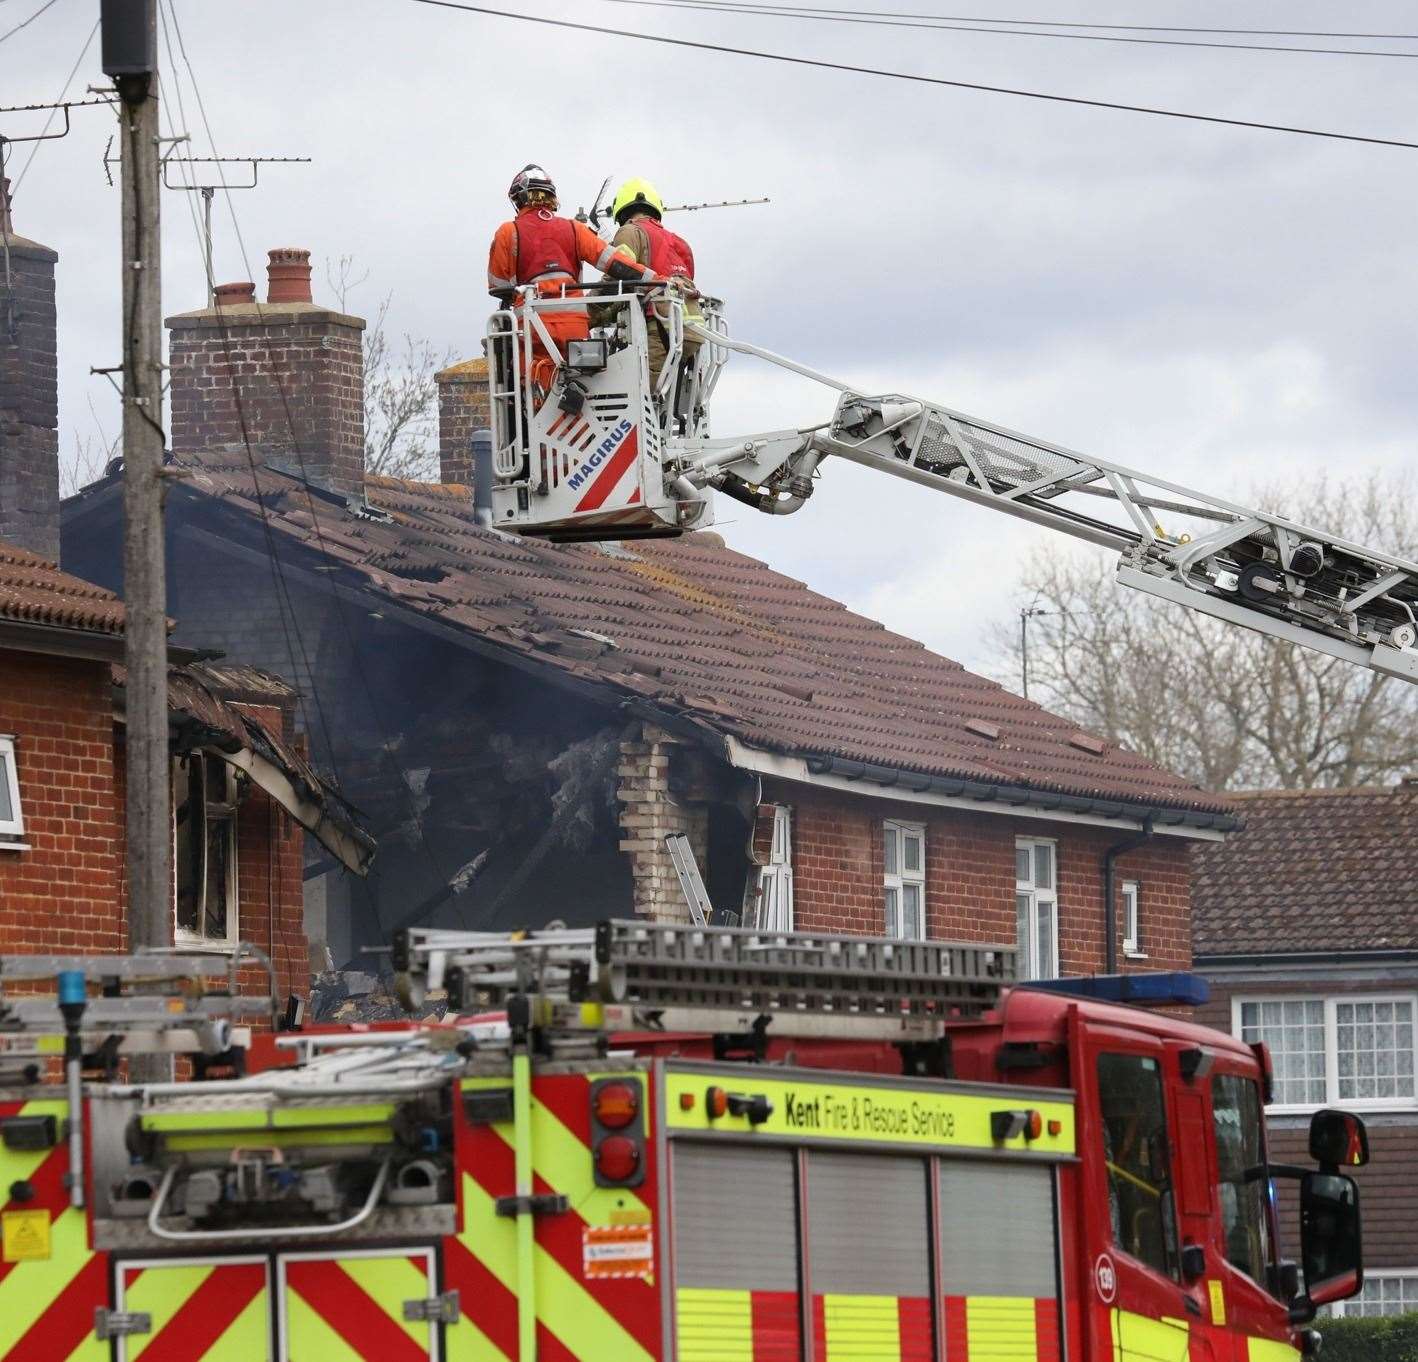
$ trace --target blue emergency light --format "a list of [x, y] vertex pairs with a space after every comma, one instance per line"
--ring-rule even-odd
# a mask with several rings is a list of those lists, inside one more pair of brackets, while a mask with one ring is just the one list
[[1020, 986], [1112, 1002], [1142, 1004], [1175, 1004], [1198, 1005], [1206, 1003], [1210, 996], [1209, 984], [1202, 976], [1187, 972], [1149, 972], [1145, 973], [1097, 975], [1023, 981]]

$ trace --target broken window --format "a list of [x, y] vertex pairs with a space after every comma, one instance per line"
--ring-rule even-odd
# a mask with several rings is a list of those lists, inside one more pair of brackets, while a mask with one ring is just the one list
[[925, 831], [923, 825], [889, 820], [884, 823], [883, 843], [885, 932], [887, 936], [922, 941], [926, 935], [925, 908]]
[[195, 750], [180, 757], [175, 764], [173, 790], [175, 915], [176, 935], [183, 940], [234, 944], [238, 937], [237, 908], [237, 789], [235, 772], [219, 756]]
[[21, 837], [24, 831], [17, 772], [14, 737], [0, 734], [0, 837]]
[[763, 829], [767, 834], [767, 859], [758, 872], [756, 917], [750, 920], [762, 931], [791, 931], [794, 925], [791, 838], [791, 809], [784, 805], [760, 806], [760, 824], [770, 821], [763, 816], [771, 811], [771, 825]]

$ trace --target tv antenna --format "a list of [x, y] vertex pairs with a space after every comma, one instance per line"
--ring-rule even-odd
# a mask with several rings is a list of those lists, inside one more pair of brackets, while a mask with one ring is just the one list
[[[203, 204], [203, 238], [204, 260], [209, 306], [215, 301], [215, 284], [213, 257], [213, 237], [212, 204], [217, 191], [248, 190], [258, 188], [260, 167], [264, 165], [297, 164], [310, 163], [311, 157], [234, 156], [184, 157], [169, 155], [163, 159], [163, 186], [168, 189], [202, 194]], [[234, 183], [226, 179], [224, 172], [218, 172], [218, 183], [172, 183], [168, 167], [175, 165], [216, 165], [235, 164], [249, 167], [249, 179]], [[105, 150], [105, 166], [115, 163], [115, 158], [111, 158]]]

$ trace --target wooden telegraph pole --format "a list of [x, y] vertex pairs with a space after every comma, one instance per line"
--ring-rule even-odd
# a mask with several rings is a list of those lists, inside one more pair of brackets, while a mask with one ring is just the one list
[[160, 157], [157, 54], [156, 0], [101, 0], [103, 70], [113, 81], [119, 97], [122, 203], [122, 362], [125, 543], [124, 566], [126, 693], [126, 758], [127, 908], [131, 949], [169, 946], [172, 939], [166, 605], [163, 510], [162, 329], [160, 261]]

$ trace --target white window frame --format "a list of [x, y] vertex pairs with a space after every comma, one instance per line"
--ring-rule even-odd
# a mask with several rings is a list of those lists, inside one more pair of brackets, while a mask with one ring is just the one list
[[[883, 821], [883, 884], [882, 903], [884, 935], [900, 939], [928, 939], [926, 891], [926, 829], [923, 823], [890, 819]], [[917, 886], [918, 894], [920, 936], [908, 937], [904, 929], [905, 910], [904, 906], [905, 890], [909, 886]], [[905, 869], [905, 840], [909, 836], [919, 840], [918, 869], [912, 871]], [[894, 931], [887, 916], [886, 893], [893, 890], [896, 894], [897, 920]], [[887, 871], [887, 841], [896, 839], [896, 872]]]
[[[1018, 897], [1027, 894], [1030, 900], [1027, 940], [1017, 941], [1019, 978], [1024, 979], [1060, 978], [1059, 912], [1058, 898], [1059, 866], [1058, 841], [1053, 838], [1031, 837], [1016, 837], [1015, 842], [1016, 864], [1016, 909]], [[1051, 956], [1046, 973], [1038, 967], [1037, 918], [1041, 902], [1051, 909], [1052, 931]], [[1048, 846], [1052, 852], [1053, 886], [1046, 888], [1038, 886], [1035, 875], [1036, 847]], [[1029, 879], [1020, 879], [1017, 873], [1017, 854], [1024, 850], [1028, 850], [1030, 870]]]
[[1418, 1041], [1418, 995], [1407, 993], [1362, 993], [1329, 995], [1287, 994], [1238, 994], [1232, 998], [1232, 1034], [1239, 1039], [1243, 1038], [1242, 1005], [1272, 1002], [1319, 1002], [1323, 1004], [1325, 1059], [1325, 1096], [1323, 1101], [1315, 1103], [1272, 1103], [1265, 1108], [1268, 1114], [1309, 1114], [1326, 1107], [1339, 1105], [1355, 1112], [1418, 1111], [1418, 1045], [1415, 1045], [1415, 1096], [1391, 1098], [1348, 1098], [1340, 1096], [1339, 1083], [1337, 1007], [1341, 1004], [1399, 1002], [1410, 1004], [1415, 1030], [1415, 1041]]
[[1122, 946], [1125, 956], [1134, 959], [1145, 959], [1149, 957], [1141, 950], [1140, 940], [1140, 902], [1141, 886], [1138, 880], [1126, 880], [1121, 883], [1120, 894], [1124, 933]]
[[792, 931], [794, 927], [791, 809], [788, 805], [774, 805], [768, 864], [759, 868], [754, 924], [760, 931]]
[[0, 822], [0, 836], [22, 840], [25, 834], [23, 811], [19, 789], [16, 747], [14, 735], [0, 734], [0, 757], [5, 758], [4, 765], [6, 788], [13, 817]]
[[[1373, 1270], [1366, 1269], [1364, 1275], [1366, 1287], [1377, 1280], [1382, 1279], [1411, 1280], [1418, 1279], [1418, 1268], [1385, 1268]], [[1336, 1303], [1328, 1309], [1332, 1317], [1366, 1317], [1370, 1318], [1387, 1317], [1384, 1315], [1370, 1315], [1357, 1308], [1361, 1303], [1357, 1296], [1348, 1300]]]
[[[174, 942], [218, 949], [234, 948], [240, 942], [239, 815], [237, 805], [240, 793], [236, 770], [214, 753], [199, 749], [182, 755], [199, 757], [205, 762], [209, 761], [222, 771], [232, 798], [232, 812], [227, 822], [230, 841], [227, 878], [227, 929], [224, 937], [207, 936], [202, 930], [193, 931], [180, 926], [177, 919], [177, 894], [179, 874], [177, 855], [177, 830], [175, 801], [171, 801], [170, 821], [172, 842], [172, 903]], [[203, 834], [203, 873], [201, 879], [201, 895], [197, 907], [198, 924], [205, 922], [206, 875], [205, 871], [206, 823], [204, 813]], [[175, 776], [179, 757], [173, 761], [173, 779]], [[270, 847], [267, 851], [274, 856], [275, 848]]]

